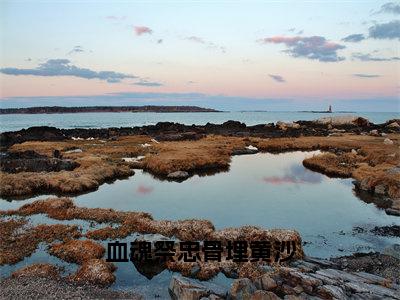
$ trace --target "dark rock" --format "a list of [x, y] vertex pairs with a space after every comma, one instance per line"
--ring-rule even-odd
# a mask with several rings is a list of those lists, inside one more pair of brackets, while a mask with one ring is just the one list
[[6, 152], [2, 157], [0, 161], [0, 167], [1, 171], [9, 173], [28, 172], [58, 172], [62, 170], [70, 171], [74, 169], [80, 165], [76, 162], [68, 159], [50, 158], [39, 154], [33, 151], [29, 150], [30, 151], [16, 152]]
[[393, 225], [389, 226], [384, 226], [380, 227], [376, 226], [370, 231], [373, 232], [375, 234], [383, 236], [391, 236], [400, 237], [400, 226], [398, 225]]
[[386, 214], [396, 216], [400, 216], [400, 210], [395, 209], [391, 208], [386, 208], [388, 209], [385, 209]]
[[261, 290], [257, 290], [251, 297], [250, 299], [253, 300], [280, 300], [280, 299], [277, 295], [272, 292]]
[[258, 152], [258, 150], [257, 149], [245, 148], [241, 149], [237, 148], [232, 150], [232, 155], [239, 155], [254, 154]]

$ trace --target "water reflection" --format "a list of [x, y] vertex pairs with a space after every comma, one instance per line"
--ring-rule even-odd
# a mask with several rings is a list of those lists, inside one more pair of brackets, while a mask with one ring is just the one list
[[[247, 225], [253, 225], [268, 228], [284, 228], [298, 230], [307, 244], [305, 248], [307, 254], [322, 257], [351, 254], [357, 246], [379, 251], [387, 244], [373, 239], [362, 239], [358, 236], [351, 235], [353, 227], [368, 224], [376, 226], [400, 224], [399, 218], [387, 215], [373, 204], [361, 201], [353, 192], [352, 180], [332, 178], [306, 169], [302, 164], [304, 158], [311, 156], [319, 152], [290, 152], [292, 153], [272, 154], [262, 153], [251, 155], [233, 157], [229, 172], [216, 174], [212, 176], [194, 176], [181, 183], [157, 180], [151, 175], [137, 169], [135, 175], [125, 180], [118, 180], [111, 184], [103, 184], [97, 191], [79, 196], [73, 199], [77, 206], [110, 208], [123, 211], [141, 211], [151, 213], [154, 219], [176, 220], [193, 218], [211, 220], [217, 229]], [[0, 202], [0, 209], [16, 208], [34, 200], [29, 199], [24, 201]], [[339, 230], [350, 234], [338, 235]], [[387, 241], [384, 237], [378, 239]]]
[[139, 194], [144, 195], [152, 193], [152, 192], [154, 188], [152, 187], [143, 185], [139, 185], [136, 190], [136, 193]]
[[263, 181], [268, 184], [276, 185], [287, 184], [316, 184], [322, 182], [323, 178], [323, 175], [306, 169], [301, 165], [297, 163], [292, 164], [283, 176], [275, 176], [263, 177]]

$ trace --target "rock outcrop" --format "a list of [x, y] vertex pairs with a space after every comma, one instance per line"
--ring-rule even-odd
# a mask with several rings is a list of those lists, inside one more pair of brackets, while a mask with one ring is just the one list
[[78, 163], [70, 159], [63, 159], [43, 156], [33, 151], [29, 151], [17, 152], [9, 152], [5, 153], [1, 156], [0, 163], [0, 170], [4, 172], [10, 173], [29, 172], [58, 172], [63, 170], [72, 171], [80, 165]]
[[276, 268], [252, 280], [247, 278], [243, 278], [234, 280], [231, 286], [230, 290], [227, 294], [215, 292], [223, 289], [222, 287], [212, 288], [195, 280], [185, 278], [183, 279], [174, 277], [171, 281], [169, 291], [174, 299], [233, 299], [237, 300], [278, 299], [378, 299], [400, 299], [400, 286], [391, 279], [368, 273], [361, 271], [351, 271], [341, 270], [339, 264], [331, 261], [323, 260], [312, 258], [307, 258], [304, 260], [294, 262], [288, 267], [284, 267]]

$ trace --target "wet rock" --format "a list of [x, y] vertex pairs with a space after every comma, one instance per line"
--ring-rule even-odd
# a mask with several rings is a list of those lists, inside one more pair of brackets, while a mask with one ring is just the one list
[[177, 171], [175, 172], [169, 173], [167, 176], [167, 178], [172, 179], [184, 179], [189, 177], [189, 173], [185, 171]]
[[230, 290], [230, 296], [232, 300], [247, 300], [251, 299], [252, 294], [256, 291], [256, 287], [255, 286], [251, 280], [247, 278], [243, 278], [239, 279], [236, 279], [233, 283]]
[[396, 129], [400, 128], [400, 126], [398, 122], [393, 122], [389, 124], [388, 123], [387, 127], [392, 128], [396, 128]]
[[115, 280], [115, 276], [113, 273], [117, 268], [111, 263], [105, 261], [101, 259], [91, 259], [83, 263], [83, 264], [74, 275], [70, 276], [70, 280], [77, 283], [84, 284], [88, 283], [103, 286], [108, 286], [112, 284]]
[[364, 191], [370, 191], [371, 189], [370, 185], [369, 184], [369, 180], [366, 178], [365, 178], [360, 181], [356, 181], [354, 182], [356, 187], [361, 190]]
[[103, 246], [91, 240], [71, 240], [64, 243], [56, 244], [52, 245], [49, 250], [51, 254], [60, 258], [68, 262], [71, 262], [81, 264], [90, 259], [98, 259], [104, 256], [105, 250]]
[[289, 275], [291, 283], [298, 284], [299, 284], [304, 288], [306, 292], [312, 293], [315, 288], [322, 284], [322, 281], [306, 274], [301, 272], [293, 271], [289, 271]]
[[400, 260], [400, 245], [398, 244], [394, 244], [387, 247], [383, 250], [383, 253], [386, 255], [388, 255]]
[[311, 263], [323, 268], [331, 267], [335, 267], [337, 265], [333, 262], [325, 259], [321, 259], [307, 256], [304, 259], [304, 261]]
[[17, 270], [18, 271], [13, 272], [11, 276], [14, 278], [29, 277], [42, 277], [56, 279], [60, 278], [60, 276], [59, 271], [57, 267], [49, 264], [34, 264], [22, 268]]
[[250, 299], [253, 300], [279, 300], [282, 298], [280, 298], [275, 294], [272, 292], [261, 290], [257, 290], [251, 297]]
[[400, 210], [395, 209], [391, 208], [386, 208], [385, 210], [386, 214], [396, 216], [400, 216]]
[[389, 226], [382, 226], [380, 227], [376, 226], [370, 231], [373, 232], [375, 234], [383, 236], [391, 236], [400, 237], [400, 226], [398, 225], [393, 225]]
[[385, 138], [383, 142], [385, 145], [393, 145], [394, 143], [391, 139], [387, 138]]
[[346, 293], [345, 292], [340, 286], [330, 285], [324, 285], [320, 287], [319, 287], [317, 292], [318, 294], [319, 295], [325, 299], [346, 299], [347, 297]]
[[261, 286], [263, 290], [270, 291], [276, 288], [279, 285], [277, 285], [275, 280], [271, 278], [269, 274], [264, 274], [260, 279], [261, 282]]
[[365, 272], [393, 280], [393, 282], [398, 284], [400, 276], [400, 260], [394, 257], [387, 255], [379, 253], [357, 253], [350, 256], [346, 256], [337, 258], [332, 258], [332, 261], [336, 263], [338, 269], [348, 272]]
[[200, 299], [203, 297], [210, 297], [210, 299], [212, 294], [215, 299], [215, 296], [220, 297], [224, 299], [227, 295], [227, 291], [225, 288], [209, 282], [202, 282], [198, 280], [192, 279], [174, 275], [171, 280], [169, 287], [169, 292], [172, 299], [179, 300], [177, 299], [194, 300]]

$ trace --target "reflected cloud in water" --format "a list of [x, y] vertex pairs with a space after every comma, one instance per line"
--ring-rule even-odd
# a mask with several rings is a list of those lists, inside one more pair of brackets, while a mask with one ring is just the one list
[[303, 165], [294, 164], [288, 168], [283, 176], [275, 176], [263, 177], [263, 181], [268, 184], [276, 185], [289, 184], [316, 184], [321, 183], [323, 179], [323, 175], [306, 169]]
[[139, 194], [144, 195], [149, 194], [153, 192], [154, 188], [150, 186], [140, 185], [139, 185], [136, 190], [136, 193]]

